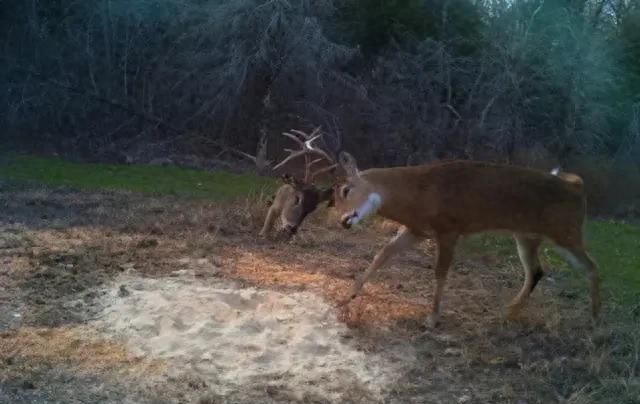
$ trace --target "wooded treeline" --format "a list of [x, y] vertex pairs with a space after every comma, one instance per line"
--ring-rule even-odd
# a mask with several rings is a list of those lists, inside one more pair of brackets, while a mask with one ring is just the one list
[[105, 161], [122, 160], [141, 162], [171, 155], [198, 155], [210, 160], [225, 159], [232, 148], [254, 154], [262, 132], [269, 136], [269, 157], [277, 157], [284, 143], [278, 133], [291, 128], [309, 129], [321, 124], [332, 151], [344, 146], [366, 165], [414, 164], [436, 158], [477, 158], [539, 165], [597, 158], [631, 165], [640, 160], [640, 2], [633, 0], [64, 0], [12, 0], [3, 2], [0, 25], [1, 57], [3, 147]]

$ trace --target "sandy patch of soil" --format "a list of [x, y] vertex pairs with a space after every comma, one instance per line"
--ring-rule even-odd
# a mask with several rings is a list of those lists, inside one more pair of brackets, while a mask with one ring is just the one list
[[105, 308], [97, 322], [89, 323], [112, 337], [125, 342], [128, 349], [145, 357], [165, 360], [178, 376], [186, 370], [206, 381], [213, 391], [224, 395], [258, 386], [267, 389], [283, 390], [300, 400], [310, 397], [322, 398], [331, 402], [339, 402], [355, 388], [367, 402], [379, 402], [399, 378], [412, 367], [416, 357], [415, 350], [406, 342], [388, 346], [384, 354], [368, 353], [358, 347], [347, 327], [336, 319], [335, 310], [315, 294], [308, 292], [283, 293], [271, 290], [239, 287], [227, 281], [204, 282], [192, 276], [183, 275], [174, 278], [152, 279], [126, 276], [118, 279], [114, 287], [105, 294], [102, 303]]
[[267, 242], [256, 237], [267, 207], [251, 201], [220, 205], [205, 202], [110, 193], [90, 194], [58, 189], [1, 188], [0, 199], [0, 402], [21, 403], [373, 403], [576, 403], [604, 402], [631, 403], [640, 395], [640, 331], [637, 311], [605, 305], [603, 324], [594, 328], [589, 321], [588, 288], [570, 288], [565, 275], [549, 267], [519, 321], [505, 321], [501, 306], [516, 294], [524, 277], [517, 261], [487, 252], [480, 256], [458, 255], [448, 281], [441, 327], [427, 332], [421, 325], [431, 308], [433, 289], [433, 246], [428, 242], [395, 258], [366, 286], [363, 295], [342, 311], [332, 310], [389, 236], [393, 229], [361, 229], [346, 233], [317, 211], [292, 243]]

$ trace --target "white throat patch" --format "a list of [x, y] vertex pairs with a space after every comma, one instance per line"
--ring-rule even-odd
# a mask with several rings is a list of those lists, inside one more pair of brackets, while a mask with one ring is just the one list
[[380, 194], [374, 192], [370, 194], [365, 202], [354, 212], [355, 214], [349, 220], [349, 225], [354, 225], [358, 223], [367, 217], [371, 215], [376, 213], [380, 207], [382, 203], [382, 199]]

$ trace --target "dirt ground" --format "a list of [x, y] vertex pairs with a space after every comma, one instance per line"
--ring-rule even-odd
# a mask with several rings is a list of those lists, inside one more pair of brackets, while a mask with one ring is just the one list
[[640, 403], [640, 330], [637, 311], [605, 304], [602, 323], [595, 327], [590, 321], [587, 284], [570, 288], [566, 273], [549, 268], [520, 320], [505, 321], [503, 306], [519, 291], [523, 276], [518, 262], [487, 251], [480, 254], [459, 254], [449, 277], [441, 325], [433, 331], [422, 326], [430, 307], [433, 290], [432, 245], [428, 242], [394, 259], [366, 288], [364, 295], [342, 310], [334, 307], [393, 231], [379, 226], [348, 232], [338, 228], [326, 212], [317, 212], [292, 243], [260, 240], [256, 235], [267, 207], [259, 200], [223, 204], [117, 193], [84, 193], [0, 183], [0, 402], [13, 403], [450, 403]]

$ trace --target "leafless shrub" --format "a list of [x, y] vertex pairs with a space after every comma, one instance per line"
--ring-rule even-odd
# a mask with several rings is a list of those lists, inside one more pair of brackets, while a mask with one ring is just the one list
[[16, 17], [2, 26], [0, 77], [6, 82], [7, 91], [0, 94], [6, 145], [16, 148], [122, 162], [149, 162], [195, 155], [221, 163], [250, 155], [246, 166], [264, 171], [285, 146], [278, 134], [290, 128], [310, 129], [322, 125], [329, 150], [350, 149], [367, 165], [417, 164], [439, 158], [469, 158], [539, 165], [566, 163], [577, 156], [605, 156], [627, 161], [638, 161], [638, 108], [625, 100], [618, 102], [625, 75], [610, 39], [615, 38], [632, 2], [592, 1], [581, 7], [556, 7], [554, 2], [475, 2], [484, 22], [483, 37], [470, 39], [456, 32], [443, 36], [397, 38], [374, 56], [364, 54], [334, 29], [342, 1], [273, 0], [195, 1], [172, 0], [128, 2], [122, 0], [58, 2], [16, 2], [6, 14]]
[[[252, 152], [263, 130], [268, 130], [274, 107], [302, 113], [328, 104], [327, 95], [320, 90], [329, 81], [342, 80], [333, 67], [348, 63], [358, 51], [332, 43], [323, 34], [319, 19], [331, 9], [331, 2], [282, 1], [186, 2], [165, 0], [161, 2], [141, 2], [135, 6], [119, 1], [71, 2], [57, 8], [34, 2], [34, 10], [24, 10], [25, 27], [12, 31], [6, 45], [14, 50], [6, 53], [9, 90], [6, 102], [14, 135], [30, 133], [21, 143], [36, 146], [45, 143], [68, 154], [89, 155], [110, 159], [117, 154], [132, 154], [130, 160], [152, 159], [178, 149], [218, 154], [230, 146]], [[40, 18], [41, 14], [56, 12], [64, 16], [59, 26], [54, 27], [51, 20]], [[29, 51], [17, 51], [26, 41]], [[318, 97], [304, 96], [315, 91]]]

